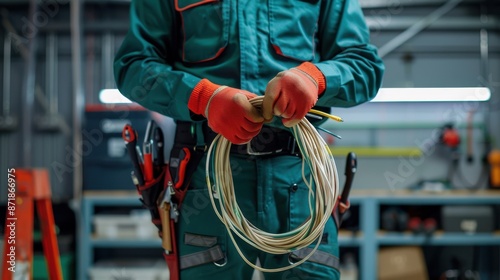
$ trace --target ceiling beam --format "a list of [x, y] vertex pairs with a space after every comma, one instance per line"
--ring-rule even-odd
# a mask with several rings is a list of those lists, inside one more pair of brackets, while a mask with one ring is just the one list
[[382, 58], [389, 53], [399, 47], [433, 23], [453, 9], [460, 3], [463, 1], [461, 0], [448, 0], [447, 2], [431, 13], [425, 17], [418, 21], [401, 33], [388, 42], [384, 45], [379, 48], [379, 56]]

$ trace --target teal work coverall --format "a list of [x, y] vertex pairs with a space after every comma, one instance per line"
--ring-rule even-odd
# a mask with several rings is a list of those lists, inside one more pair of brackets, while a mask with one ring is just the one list
[[[384, 69], [383, 63], [377, 54], [376, 48], [369, 43], [369, 33], [358, 0], [133, 0], [131, 4], [130, 28], [115, 58], [115, 78], [120, 91], [127, 97], [147, 108], [177, 120], [199, 122], [205, 121], [190, 112], [187, 105], [192, 89], [204, 77], [217, 84], [243, 89], [262, 96], [267, 84], [278, 72], [292, 68], [306, 61], [312, 62], [325, 75], [326, 89], [317, 102], [316, 108], [349, 107], [366, 102], [373, 98], [380, 87]], [[254, 157], [233, 154], [231, 161], [238, 203], [248, 220], [261, 229], [270, 232], [284, 232], [296, 228], [310, 215], [306, 188], [302, 178], [302, 160], [296, 156]], [[253, 269], [242, 261], [231, 242], [224, 226], [217, 218], [208, 199], [205, 180], [205, 161], [203, 158], [192, 178], [190, 188], [183, 203], [178, 226], [178, 237], [181, 259], [181, 279], [250, 279]], [[339, 279], [337, 230], [331, 218], [326, 227], [318, 253], [309, 261], [293, 269], [279, 273], [265, 273], [265, 279]], [[258, 260], [263, 267], [270, 268], [285, 266], [303, 256], [304, 251], [298, 252], [290, 260], [290, 255], [270, 255], [239, 242], [245, 256], [252, 261]]]

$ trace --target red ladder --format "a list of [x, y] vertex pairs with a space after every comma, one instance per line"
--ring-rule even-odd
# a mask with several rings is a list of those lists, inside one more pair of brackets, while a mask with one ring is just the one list
[[[62, 271], [59, 256], [51, 198], [51, 191], [48, 171], [44, 169], [13, 169], [8, 169], [8, 198], [4, 238], [4, 243], [2, 275], [2, 280], [14, 279], [14, 274], [23, 273], [27, 274], [28, 279], [32, 279], [33, 249], [34, 213], [34, 206], [36, 203], [36, 209], [39, 217], [42, 233], [42, 243], [49, 274], [51, 280], [62, 280]], [[20, 271], [23, 267], [25, 271]]]

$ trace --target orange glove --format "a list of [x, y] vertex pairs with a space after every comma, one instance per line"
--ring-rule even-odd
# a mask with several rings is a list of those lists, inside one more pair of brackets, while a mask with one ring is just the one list
[[268, 84], [266, 88], [262, 109], [264, 118], [268, 121], [273, 118], [273, 115], [283, 117], [282, 121], [285, 126], [290, 127], [298, 124], [315, 104], [318, 98], [325, 91], [325, 80], [324, 76], [318, 68], [314, 64], [307, 62], [303, 62], [300, 66], [278, 73]]
[[196, 114], [201, 115], [207, 118], [209, 127], [215, 132], [220, 134], [234, 144], [241, 144], [249, 142], [252, 138], [258, 134], [263, 125], [264, 119], [259, 111], [254, 106], [250, 104], [249, 100], [257, 96], [257, 95], [247, 91], [229, 87], [214, 84], [207, 79], [203, 79], [195, 86], [188, 102], [188, 108]]

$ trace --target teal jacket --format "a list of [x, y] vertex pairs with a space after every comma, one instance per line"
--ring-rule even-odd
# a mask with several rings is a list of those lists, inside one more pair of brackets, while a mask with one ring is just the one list
[[369, 101], [375, 96], [381, 84], [384, 66], [374, 46], [369, 44], [369, 33], [358, 0], [132, 0], [130, 12], [130, 28], [115, 58], [114, 69], [117, 86], [123, 95], [149, 109], [178, 120], [192, 120], [187, 104], [192, 90], [203, 77], [214, 83], [247, 90], [262, 96], [268, 82], [279, 72], [296, 66], [305, 61], [313, 62], [322, 72], [326, 79], [326, 89], [316, 104], [320, 107], [349, 107]]

